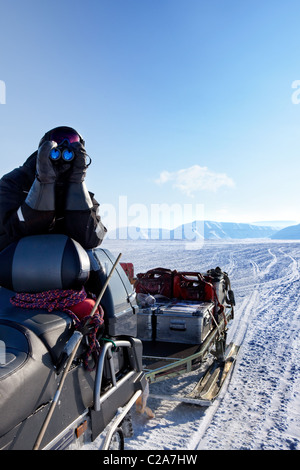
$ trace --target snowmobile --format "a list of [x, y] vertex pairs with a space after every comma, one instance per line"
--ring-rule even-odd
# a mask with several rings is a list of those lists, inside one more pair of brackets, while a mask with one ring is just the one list
[[[77, 449], [103, 435], [102, 449], [123, 449], [125, 437], [132, 435], [130, 409], [145, 390], [146, 380], [142, 365], [142, 342], [137, 337], [137, 324], [135, 292], [119, 262], [109, 250], [98, 248], [85, 251], [78, 243], [64, 235], [51, 234], [24, 237], [1, 252], [0, 297], [0, 449], [15, 450], [34, 450]], [[53, 307], [47, 294], [55, 292], [76, 293], [84, 291], [93, 304], [92, 313], [80, 320], [67, 305], [66, 296]], [[102, 312], [102, 324], [95, 322], [95, 312]]]

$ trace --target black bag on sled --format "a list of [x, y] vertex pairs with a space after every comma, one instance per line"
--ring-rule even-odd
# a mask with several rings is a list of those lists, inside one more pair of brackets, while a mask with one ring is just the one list
[[154, 296], [157, 295], [163, 296], [169, 298], [173, 298], [173, 287], [174, 271], [164, 268], [159, 267], [148, 271], [145, 273], [141, 273], [137, 274], [137, 280], [135, 286], [136, 293], [149, 294]]
[[231, 286], [229, 277], [227, 273], [222, 271], [220, 267], [216, 267], [215, 269], [211, 269], [207, 271], [207, 275], [205, 277], [208, 281], [212, 283], [215, 289], [218, 300], [223, 305], [227, 303], [234, 306], [235, 304], [234, 294], [232, 290], [231, 291]]

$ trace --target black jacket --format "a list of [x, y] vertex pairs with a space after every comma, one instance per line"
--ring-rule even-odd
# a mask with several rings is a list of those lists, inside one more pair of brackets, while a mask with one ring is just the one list
[[0, 251], [11, 243], [16, 241], [25, 236], [38, 234], [53, 233], [62, 233], [72, 238], [78, 242], [86, 249], [90, 249], [100, 245], [105, 235], [106, 231], [97, 212], [99, 205], [95, 199], [93, 194], [89, 193], [93, 203], [93, 207], [87, 210], [79, 211], [74, 210], [70, 211], [64, 210], [64, 191], [62, 187], [56, 189], [56, 200], [60, 200], [60, 204], [55, 204], [60, 208], [55, 211], [38, 211], [33, 209], [26, 204], [25, 200], [34, 181], [35, 177], [37, 152], [34, 152], [22, 166], [3, 176], [0, 182]]

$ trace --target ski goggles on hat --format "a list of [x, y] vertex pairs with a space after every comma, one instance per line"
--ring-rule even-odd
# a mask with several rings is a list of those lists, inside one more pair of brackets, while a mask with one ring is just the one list
[[69, 144], [77, 142], [81, 142], [82, 140], [81, 136], [73, 129], [68, 127], [60, 127], [53, 129], [50, 133], [47, 139], [55, 142], [59, 145], [63, 143], [66, 140]]

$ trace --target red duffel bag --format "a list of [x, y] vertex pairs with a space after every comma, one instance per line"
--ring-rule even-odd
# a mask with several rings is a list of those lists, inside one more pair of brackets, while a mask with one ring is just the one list
[[126, 262], [128, 263], [120, 263], [121, 267], [122, 267], [126, 274], [129, 279], [129, 280], [132, 284], [134, 277], [134, 268], [133, 263], [132, 263]]
[[201, 273], [195, 272], [176, 272], [174, 275], [174, 281], [173, 294], [175, 298], [186, 300], [211, 301], [215, 301], [216, 297], [215, 292], [213, 285], [205, 280]]
[[169, 269], [161, 268], [155, 268], [144, 273], [137, 274], [137, 280], [135, 285], [135, 289], [137, 293], [141, 293], [153, 295], [161, 295], [169, 298], [173, 298], [173, 285], [174, 271]]

